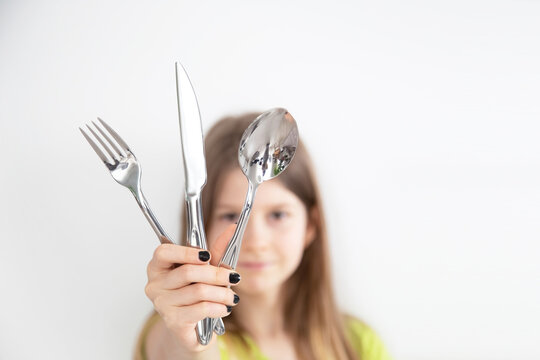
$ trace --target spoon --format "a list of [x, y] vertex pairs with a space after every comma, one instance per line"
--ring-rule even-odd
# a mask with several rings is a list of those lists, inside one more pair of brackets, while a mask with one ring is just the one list
[[[257, 188], [263, 182], [275, 178], [285, 170], [292, 160], [298, 145], [298, 130], [295, 120], [287, 110], [282, 108], [275, 108], [262, 114], [255, 119], [244, 132], [239, 146], [238, 155], [239, 164], [248, 181], [248, 189], [244, 205], [238, 220], [237, 227], [218, 266], [223, 266], [234, 270], [236, 267], [243, 236], [251, 211]], [[225, 333], [225, 328], [221, 318], [215, 318], [212, 327], [219, 336]]]

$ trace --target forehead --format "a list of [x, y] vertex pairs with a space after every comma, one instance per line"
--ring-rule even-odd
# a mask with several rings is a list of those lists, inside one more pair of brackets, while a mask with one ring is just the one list
[[[221, 180], [217, 190], [216, 206], [224, 205], [239, 206], [243, 205], [248, 187], [248, 181], [239, 168], [228, 172]], [[296, 205], [302, 205], [301, 201], [293, 192], [288, 189], [277, 178], [262, 183], [257, 190], [254, 206], [258, 206], [265, 205], [269, 206], [281, 204]]]

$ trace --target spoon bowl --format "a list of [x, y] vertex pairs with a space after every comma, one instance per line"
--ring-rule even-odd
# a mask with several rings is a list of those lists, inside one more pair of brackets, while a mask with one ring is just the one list
[[241, 140], [238, 153], [239, 164], [246, 177], [254, 184], [260, 184], [264, 181], [274, 178], [283, 172], [291, 162], [294, 156], [298, 142], [298, 130], [295, 120], [287, 110], [282, 108], [276, 108], [262, 114], [253, 121], [245, 131]]

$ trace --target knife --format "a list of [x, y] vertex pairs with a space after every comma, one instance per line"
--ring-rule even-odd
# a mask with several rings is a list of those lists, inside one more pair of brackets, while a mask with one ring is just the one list
[[[180, 63], [175, 62], [176, 77], [177, 100], [183, 157], [185, 180], [185, 196], [187, 220], [187, 233], [185, 246], [190, 246], [207, 250], [206, 240], [202, 215], [201, 192], [207, 178], [201, 119], [198, 105], [195, 93], [186, 71]], [[212, 337], [212, 319], [207, 318], [198, 322], [196, 328], [197, 337], [200, 344], [207, 345]]]

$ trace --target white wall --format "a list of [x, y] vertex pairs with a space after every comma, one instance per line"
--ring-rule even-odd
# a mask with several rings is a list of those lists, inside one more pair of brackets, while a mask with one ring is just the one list
[[0, 2], [0, 199], [0, 359], [128, 359], [131, 355], [135, 336], [151, 305], [144, 295], [145, 267], [157, 242], [130, 194], [115, 183], [76, 129], [100, 116], [115, 127], [134, 149], [144, 168], [143, 183], [147, 197], [167, 230], [178, 237], [178, 212], [181, 205], [182, 171], [174, 85], [174, 60], [181, 60], [189, 72], [198, 95], [205, 128], [222, 115], [282, 106], [291, 111], [318, 164], [329, 219], [337, 290], [342, 308], [365, 319], [379, 332], [397, 359], [540, 359], [539, 235], [540, 229], [540, 3], [536, 1], [280, 1], [5, 1]]

